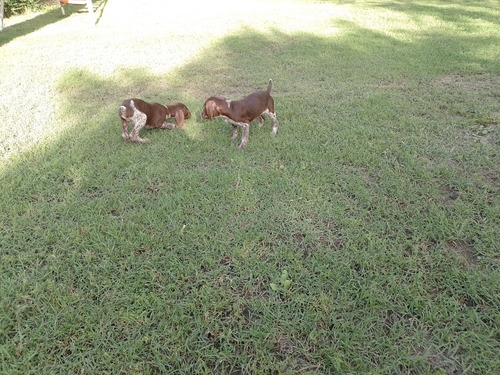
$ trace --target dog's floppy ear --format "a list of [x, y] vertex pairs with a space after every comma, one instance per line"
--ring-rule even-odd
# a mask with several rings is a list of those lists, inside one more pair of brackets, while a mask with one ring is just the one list
[[210, 99], [212, 100], [208, 100], [205, 105], [206, 114], [207, 114], [209, 120], [213, 120], [213, 118], [219, 115], [218, 106], [214, 99]]

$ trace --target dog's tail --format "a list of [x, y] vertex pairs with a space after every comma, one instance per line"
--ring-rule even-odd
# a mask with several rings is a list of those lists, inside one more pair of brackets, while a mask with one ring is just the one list
[[272, 87], [272, 79], [269, 79], [267, 90], [267, 92], [269, 95]]

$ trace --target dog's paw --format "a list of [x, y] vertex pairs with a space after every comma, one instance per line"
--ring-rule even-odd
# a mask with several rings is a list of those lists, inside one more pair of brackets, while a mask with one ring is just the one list
[[130, 142], [143, 143], [148, 143], [150, 142], [149, 138], [138, 138], [132, 139], [131, 137]]
[[176, 125], [172, 123], [164, 122], [161, 127], [161, 129], [175, 129], [177, 126]]

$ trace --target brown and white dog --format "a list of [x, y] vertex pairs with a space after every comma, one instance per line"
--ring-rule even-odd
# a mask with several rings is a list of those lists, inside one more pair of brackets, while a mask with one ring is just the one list
[[272, 86], [272, 80], [270, 79], [268, 84], [267, 91], [261, 91], [255, 92], [240, 100], [234, 102], [223, 97], [211, 97], [206, 100], [202, 112], [202, 118], [212, 120], [217, 117], [223, 117], [227, 123], [232, 124], [233, 130], [232, 139], [235, 140], [239, 134], [237, 128], [239, 125], [242, 129], [241, 143], [238, 148], [244, 148], [248, 142], [250, 123], [259, 117], [259, 127], [263, 126], [264, 120], [263, 114], [267, 114], [272, 119], [272, 135], [276, 135], [278, 128], [278, 122], [274, 108], [274, 101], [270, 94]]
[[[191, 114], [186, 106], [181, 103], [177, 103], [167, 106], [157, 103], [149, 103], [142, 100], [134, 98], [125, 100], [119, 108], [118, 114], [122, 122], [122, 137], [125, 141], [132, 142], [149, 142], [149, 139], [139, 137], [139, 132], [142, 128], [151, 129], [173, 129], [177, 127], [180, 129], [184, 129], [184, 119], [189, 119]], [[177, 121], [177, 126], [175, 124], [166, 122], [166, 118], [173, 118]], [[134, 125], [132, 131], [128, 133], [128, 125], [131, 121]]]

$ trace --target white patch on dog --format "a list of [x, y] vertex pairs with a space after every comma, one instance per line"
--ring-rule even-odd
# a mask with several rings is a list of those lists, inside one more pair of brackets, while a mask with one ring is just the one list
[[262, 113], [265, 114], [266, 114], [271, 118], [272, 122], [272, 135], [276, 135], [278, 130], [278, 123], [277, 119], [276, 112], [271, 112], [267, 109]]
[[120, 105], [121, 116], [127, 123], [132, 122], [134, 125], [134, 127], [130, 134], [127, 134], [128, 130], [129, 129], [125, 129], [125, 125], [122, 133], [122, 137], [125, 141], [140, 142], [148, 142], [150, 141], [146, 138], [143, 139], [139, 137], [139, 131], [145, 126], [147, 119], [146, 114], [140, 111], [136, 108], [133, 100], [130, 101], [130, 106], [133, 111], [133, 115], [130, 117], [126, 117], [126, 107]]

